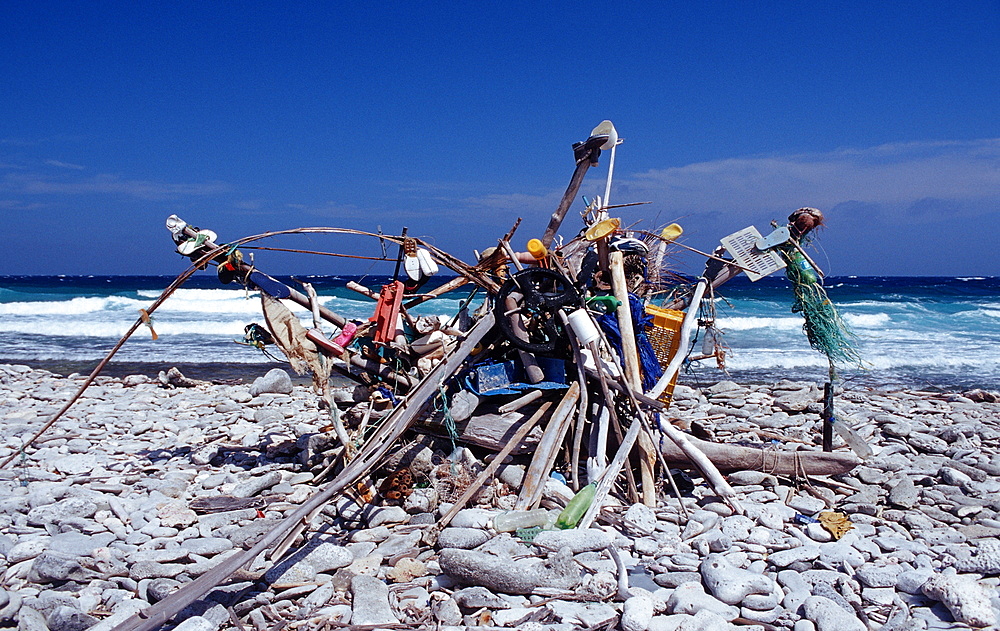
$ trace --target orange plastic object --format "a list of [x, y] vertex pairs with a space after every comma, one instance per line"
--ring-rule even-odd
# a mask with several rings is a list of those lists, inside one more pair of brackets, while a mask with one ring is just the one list
[[391, 283], [383, 285], [377, 302], [375, 314], [369, 319], [376, 324], [373, 340], [377, 343], [386, 344], [393, 340], [395, 336], [396, 326], [403, 297], [404, 283], [397, 280]]

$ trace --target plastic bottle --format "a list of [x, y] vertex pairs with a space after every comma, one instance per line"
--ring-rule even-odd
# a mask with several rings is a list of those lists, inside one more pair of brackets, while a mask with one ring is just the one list
[[560, 529], [567, 529], [576, 527], [593, 502], [596, 490], [596, 485], [591, 483], [581, 489], [570, 501], [564, 510], [559, 514], [555, 526]]
[[549, 520], [549, 510], [539, 508], [539, 509], [524, 511], [509, 511], [496, 515], [493, 519], [493, 526], [499, 532], [513, 532], [519, 529], [537, 526], [544, 526]]
[[793, 268], [793, 272], [804, 284], [815, 284], [819, 279], [815, 270], [801, 253], [793, 250], [789, 256], [789, 266]]
[[536, 261], [540, 261], [544, 259], [548, 258], [548, 251], [540, 239], [532, 239], [527, 242], [527, 249], [528, 251]]

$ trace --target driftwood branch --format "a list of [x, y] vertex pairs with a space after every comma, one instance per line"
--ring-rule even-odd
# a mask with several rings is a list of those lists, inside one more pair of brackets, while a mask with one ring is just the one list
[[[795, 451], [774, 451], [736, 445], [710, 442], [688, 436], [687, 440], [700, 450], [722, 472], [730, 472], [742, 470], [755, 470], [778, 475], [831, 475], [847, 473], [862, 462], [850, 452]], [[682, 467], [690, 464], [688, 457], [672, 442], [663, 441], [660, 446], [665, 459], [671, 466]]]
[[527, 510], [535, 507], [540, 500], [544, 483], [548, 476], [569, 427], [572, 423], [572, 417], [580, 392], [578, 382], [573, 382], [561, 400], [549, 421], [538, 447], [525, 475], [521, 490], [515, 505], [515, 510]]
[[521, 426], [504, 447], [495, 455], [493, 460], [454, 504], [447, 514], [443, 516], [436, 526], [437, 531], [446, 527], [459, 511], [464, 508], [467, 503], [482, 486], [496, 471], [501, 465], [504, 459], [517, 447], [544, 416], [552, 405], [550, 400], [541, 405], [531, 417]]
[[576, 197], [582, 184], [584, 177], [591, 166], [590, 151], [587, 151], [583, 158], [579, 159], [569, 184], [557, 208], [553, 213], [541, 240], [545, 247], [549, 248], [566, 214]]

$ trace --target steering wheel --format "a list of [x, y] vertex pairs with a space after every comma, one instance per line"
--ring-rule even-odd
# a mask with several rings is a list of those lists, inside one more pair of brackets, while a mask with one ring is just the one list
[[560, 344], [566, 341], [566, 333], [556, 313], [562, 308], [579, 303], [579, 296], [568, 279], [551, 269], [533, 267], [515, 272], [502, 286], [497, 296], [494, 308], [495, 318], [503, 336], [516, 348], [532, 353], [543, 354], [553, 353]]

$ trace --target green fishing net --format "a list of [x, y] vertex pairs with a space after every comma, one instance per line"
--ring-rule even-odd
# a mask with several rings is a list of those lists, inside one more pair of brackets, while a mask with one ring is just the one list
[[805, 321], [803, 328], [811, 347], [825, 354], [832, 363], [853, 364], [860, 365], [861, 359], [855, 336], [841, 317], [825, 291], [816, 272], [802, 254], [793, 246], [787, 246], [779, 249], [787, 262], [786, 275], [792, 284], [795, 298], [792, 308], [792, 313], [802, 313]]

